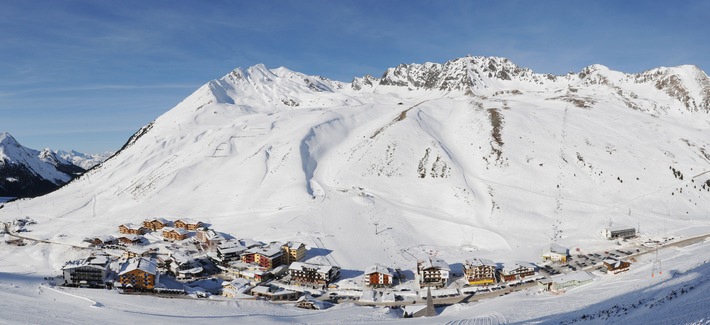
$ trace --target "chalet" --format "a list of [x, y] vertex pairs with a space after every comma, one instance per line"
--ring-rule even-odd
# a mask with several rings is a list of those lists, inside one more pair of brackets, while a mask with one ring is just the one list
[[71, 261], [65, 264], [62, 270], [64, 277], [64, 286], [70, 286], [91, 287], [93, 288], [106, 286], [106, 279], [108, 271], [109, 260], [107, 256], [93, 256], [81, 260]]
[[538, 286], [541, 290], [546, 291], [558, 292], [569, 288], [583, 285], [589, 283], [593, 281], [595, 277], [591, 273], [584, 271], [580, 271], [571, 273], [558, 275], [549, 278], [545, 278], [538, 281]]
[[501, 276], [505, 282], [519, 280], [531, 276], [535, 275], [536, 269], [537, 269], [535, 265], [525, 262], [516, 262], [516, 263], [509, 265], [504, 266], [501, 272]]
[[123, 224], [119, 225], [119, 233], [124, 234], [141, 235], [145, 234], [145, 228], [144, 228], [140, 225], [133, 224], [131, 223], [126, 223], [128, 224]]
[[611, 273], [616, 274], [626, 271], [630, 268], [631, 263], [629, 262], [619, 260], [611, 258], [608, 258], [603, 260], [604, 267], [606, 267], [607, 271], [607, 273]]
[[439, 288], [446, 287], [448, 283], [450, 268], [448, 264], [444, 260], [431, 257], [425, 260], [421, 260], [417, 262], [417, 275], [419, 278], [420, 287], [434, 287]]
[[235, 240], [228, 240], [218, 245], [214, 256], [210, 256], [217, 262], [225, 264], [236, 260], [240, 260], [241, 254], [250, 248], [243, 241]]
[[250, 286], [249, 282], [245, 279], [238, 278], [231, 281], [224, 281], [222, 284], [222, 296], [232, 298], [236, 298], [243, 294]]
[[296, 301], [295, 307], [312, 310], [322, 310], [326, 308], [326, 303], [313, 298], [311, 295], [307, 294], [302, 296]]
[[217, 232], [212, 229], [204, 229], [202, 230], [197, 230], [196, 235], [197, 240], [209, 247], [213, 247], [225, 241], [226, 240], [222, 234]]
[[318, 285], [325, 286], [335, 281], [340, 275], [340, 268], [336, 266], [312, 264], [300, 262], [293, 262], [289, 267], [289, 274], [292, 281], [299, 284], [312, 285]]
[[199, 221], [193, 219], [187, 218], [183, 218], [185, 219], [179, 219], [174, 222], [174, 226], [177, 228], [182, 228], [186, 230], [189, 230], [194, 231], [203, 226], [203, 223]]
[[120, 283], [124, 290], [152, 290], [157, 282], [158, 282], [159, 276], [157, 265], [154, 260], [150, 260], [145, 258], [134, 258], [123, 264], [118, 274]]
[[181, 252], [174, 252], [170, 254], [170, 259], [169, 268], [172, 273], [179, 279], [191, 279], [202, 274], [204, 270], [200, 263], [196, 261], [192, 258], [188, 256]]
[[559, 245], [555, 243], [552, 243], [544, 248], [541, 253], [541, 257], [543, 262], [548, 261], [555, 263], [559, 263], [563, 264], [567, 263], [568, 253], [568, 249]]
[[98, 246], [109, 245], [117, 243], [117, 239], [114, 237], [110, 235], [106, 235], [104, 236], [90, 237], [83, 239], [85, 240], [83, 241], [88, 243], [92, 246]]
[[143, 257], [148, 255], [149, 254], [149, 250], [140, 246], [128, 246], [124, 251], [122, 255], [125, 259], [128, 259], [138, 257]]
[[487, 285], [497, 283], [497, 265], [492, 261], [485, 259], [473, 258], [475, 259], [466, 260], [463, 267], [465, 275], [469, 285]]
[[282, 248], [283, 244], [277, 242], [273, 242], [265, 246], [259, 247], [253, 247], [249, 249], [241, 255], [241, 260], [246, 263], [252, 263], [257, 264], [266, 269], [271, 269], [279, 265], [281, 266], [283, 253]]
[[298, 299], [300, 293], [275, 287], [265, 286], [255, 286], [251, 291], [251, 294], [255, 297], [262, 298], [271, 301], [292, 301]]
[[300, 261], [305, 257], [306, 251], [306, 247], [304, 243], [298, 242], [290, 241], [282, 246], [283, 254], [283, 264], [289, 264], [293, 262]]
[[164, 228], [166, 229], [162, 229], [162, 235], [165, 241], [166, 240], [177, 241], [186, 239], [187, 238], [189, 233], [187, 230], [180, 228]]
[[636, 236], [636, 229], [632, 227], [619, 226], [612, 227], [606, 228], [601, 232], [607, 239], [612, 240], [620, 238], [624, 239], [631, 238]]
[[171, 223], [169, 221], [163, 218], [155, 218], [151, 219], [147, 219], [143, 221], [143, 227], [152, 231], [155, 231], [163, 229], [164, 227], [168, 227]]
[[393, 285], [394, 281], [394, 272], [391, 268], [383, 266], [379, 264], [374, 264], [366, 269], [363, 276], [363, 281], [365, 286], [372, 287], [389, 287]]
[[117, 238], [118, 243], [124, 245], [137, 245], [142, 243], [143, 241], [143, 236], [130, 234], [126, 234]]

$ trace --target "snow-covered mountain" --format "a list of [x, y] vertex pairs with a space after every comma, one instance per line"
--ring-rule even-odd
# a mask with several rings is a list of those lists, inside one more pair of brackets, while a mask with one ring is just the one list
[[83, 168], [84, 170], [88, 170], [101, 163], [112, 156], [115, 153], [111, 152], [106, 152], [99, 154], [87, 154], [75, 151], [75, 150], [66, 151], [62, 150], [57, 150], [53, 153], [68, 162], [76, 166]]
[[0, 136], [0, 196], [9, 197], [31, 197], [45, 194], [54, 190], [63, 185], [79, 174], [85, 172], [82, 168], [72, 164], [48, 149], [40, 151], [27, 148], [19, 144], [10, 134], [3, 132]]
[[[695, 66], [660, 68], [631, 75], [596, 65], [565, 75], [539, 74], [497, 57], [466, 57], [443, 63], [405, 64], [386, 70], [381, 77], [365, 76], [346, 83], [306, 75], [283, 68], [268, 69], [262, 65], [232, 71], [224, 77], [207, 83], [172, 109], [138, 131], [114, 157], [51, 195], [15, 203], [16, 208], [0, 210], [0, 218], [7, 218], [5, 211], [19, 211], [39, 221], [37, 232], [46, 231], [46, 236], [70, 240], [93, 234], [110, 233], [120, 222], [138, 222], [149, 216], [187, 216], [203, 219], [218, 228], [239, 236], [266, 240], [295, 239], [333, 250], [332, 259], [346, 269], [362, 269], [376, 261], [409, 268], [411, 255], [435, 254], [455, 260], [474, 252], [494, 260], [528, 258], [552, 240], [575, 248], [603, 245], [598, 232], [610, 223], [637, 226], [652, 236], [687, 229], [697, 232], [707, 230], [707, 209], [710, 199], [710, 78]], [[58, 233], [54, 229], [71, 229], [81, 223], [82, 234]]]
[[[342, 278], [354, 277], [374, 262], [411, 271], [419, 258], [435, 255], [459, 268], [462, 261], [473, 256], [505, 263], [518, 260], [537, 261], [541, 248], [553, 241], [576, 251], [589, 252], [610, 250], [617, 245], [602, 238], [599, 231], [610, 224], [636, 226], [644, 238], [677, 237], [710, 232], [710, 78], [695, 66], [669, 67], [629, 75], [597, 64], [566, 75], [539, 74], [499, 57], [466, 57], [444, 63], [406, 64], [386, 70], [381, 77], [363, 76], [346, 83], [261, 65], [236, 70], [208, 83], [138, 132], [110, 159], [49, 195], [5, 204], [0, 211], [0, 222], [26, 215], [39, 223], [32, 226], [32, 236], [75, 245], [88, 236], [115, 233], [118, 224], [159, 216], [196, 218], [237, 237], [261, 240], [299, 240], [310, 247], [309, 256], [342, 266]], [[501, 310], [510, 319], [572, 322], [588, 319], [655, 319], [660, 311], [668, 320], [681, 314], [665, 313], [679, 304], [666, 303], [667, 297], [706, 287], [707, 253], [701, 248], [666, 252], [666, 266], [677, 268], [665, 273], [661, 284], [645, 276], [654, 267], [646, 259], [620, 281], [610, 278], [556, 300], [519, 294], [509, 299], [526, 303], [502, 304], [493, 300], [479, 306], [461, 306], [442, 318], [455, 321], [461, 316]], [[51, 273], [77, 252], [56, 245], [32, 250], [34, 272]], [[569, 314], [550, 312], [563, 302], [571, 305]], [[356, 315], [360, 312], [343, 307], [332, 315]], [[702, 317], [683, 312], [685, 322]], [[702, 290], [696, 290], [682, 298], [685, 303]], [[256, 310], [267, 307], [243, 304]]]

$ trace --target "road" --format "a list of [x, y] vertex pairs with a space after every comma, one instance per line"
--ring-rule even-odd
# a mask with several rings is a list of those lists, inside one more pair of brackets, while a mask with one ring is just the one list
[[3, 223], [4, 229], [5, 229], [5, 233], [11, 236], [16, 238], [30, 241], [35, 242], [51, 244], [67, 246], [78, 249], [86, 250], [90, 250], [93, 248], [80, 246], [65, 243], [57, 242], [46, 240], [33, 238], [20, 235], [12, 231], [11, 232], [10, 223]]

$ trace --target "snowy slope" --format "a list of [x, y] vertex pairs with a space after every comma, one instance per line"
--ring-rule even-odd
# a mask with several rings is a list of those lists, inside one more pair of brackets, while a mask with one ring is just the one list
[[[299, 240], [343, 268], [343, 278], [358, 276], [369, 264], [380, 263], [410, 271], [418, 258], [434, 254], [454, 264], [474, 255], [500, 262], [537, 259], [541, 248], [552, 241], [588, 252], [612, 246], [598, 232], [608, 224], [639, 226], [644, 237], [683, 236], [710, 232], [707, 208], [710, 198], [710, 82], [706, 74], [693, 66], [660, 68], [637, 74], [624, 74], [597, 64], [564, 76], [534, 73], [503, 58], [467, 57], [444, 63], [408, 64], [389, 69], [380, 77], [367, 76], [344, 83], [282, 69], [268, 69], [262, 65], [232, 71], [222, 78], [208, 82], [176, 106], [136, 133], [116, 155], [54, 193], [35, 199], [8, 203], [0, 212], [2, 222], [26, 215], [37, 221], [32, 236], [76, 244], [86, 236], [115, 233], [117, 224], [158, 216], [198, 218], [233, 236], [264, 240]], [[71, 253], [56, 248], [36, 252], [41, 273], [48, 274], [59, 268]], [[358, 312], [346, 310], [339, 316], [351, 317]], [[513, 320], [539, 317], [532, 312]]]
[[62, 150], [57, 150], [52, 152], [54, 152], [56, 156], [60, 157], [69, 163], [82, 168], [86, 170], [90, 169], [106, 160], [114, 154], [113, 152], [107, 152], [99, 154], [87, 154], [75, 151], [75, 150], [66, 151]]
[[[385, 262], [396, 267], [411, 268], [414, 258], [433, 253], [454, 261], [475, 254], [495, 260], [531, 259], [551, 239], [572, 247], [593, 248], [605, 245], [598, 232], [610, 223], [640, 226], [644, 234], [701, 233], [709, 230], [706, 207], [710, 201], [710, 174], [702, 174], [709, 169], [708, 76], [693, 66], [660, 68], [639, 74], [625, 74], [597, 65], [563, 76], [535, 73], [502, 58], [468, 57], [444, 63], [408, 64], [387, 70], [380, 78], [368, 76], [344, 83], [261, 65], [236, 70], [205, 85], [135, 135], [116, 156], [50, 196], [10, 204], [0, 212], [0, 219], [10, 219], [14, 210], [40, 221], [35, 232], [48, 238], [79, 242], [85, 235], [111, 233], [120, 222], [137, 222], [152, 216], [200, 218], [233, 235], [264, 240], [302, 240], [313, 247], [323, 246], [333, 251], [330, 258], [347, 270], [361, 270], [375, 262]], [[82, 224], [82, 233], [71, 230]]]

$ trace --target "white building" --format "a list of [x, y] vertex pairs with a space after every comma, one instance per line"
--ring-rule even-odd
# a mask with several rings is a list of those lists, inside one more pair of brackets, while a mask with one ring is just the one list
[[444, 260], [436, 258], [427, 258], [429, 259], [417, 261], [417, 274], [420, 286], [421, 287], [434, 287], [441, 288], [447, 286], [450, 272], [450, 267]]
[[541, 255], [543, 261], [550, 261], [558, 263], [566, 263], [568, 255], [568, 249], [562, 246], [555, 243], [553, 243], [543, 248]]
[[621, 238], [625, 239], [627, 238], [631, 238], [636, 236], [636, 229], [632, 227], [622, 226], [615, 226], [613, 227], [605, 228], [602, 232], [605, 237], [610, 240]]

